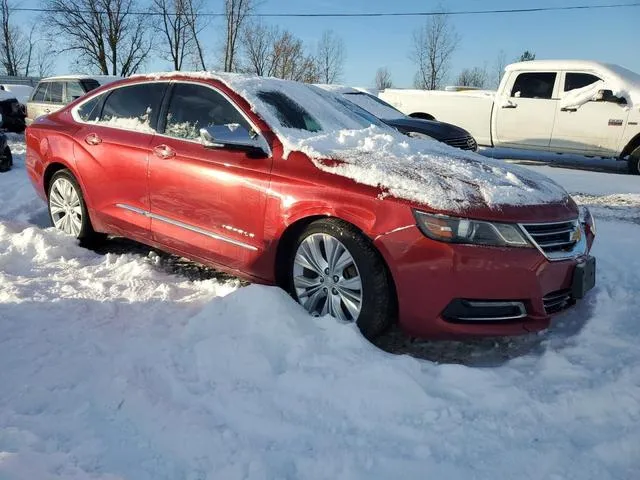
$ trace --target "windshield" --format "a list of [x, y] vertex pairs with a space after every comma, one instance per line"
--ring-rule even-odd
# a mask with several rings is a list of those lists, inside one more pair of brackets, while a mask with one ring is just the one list
[[363, 92], [353, 92], [344, 94], [347, 99], [378, 118], [385, 119], [396, 119], [405, 117], [404, 114], [379, 98], [373, 95]]

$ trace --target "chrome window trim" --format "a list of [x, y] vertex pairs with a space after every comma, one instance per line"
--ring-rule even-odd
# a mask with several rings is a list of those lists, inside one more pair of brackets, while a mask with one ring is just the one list
[[258, 251], [258, 247], [233, 239], [205, 230], [198, 227], [175, 220], [135, 207], [125, 204], [117, 203], [116, 207], [126, 210], [157, 220], [185, 229], [197, 233], [207, 236], [211, 238], [232, 244], [244, 248], [254, 251]]
[[[176, 84], [178, 83], [199, 85], [210, 89], [218, 93], [231, 103], [231, 104], [249, 124], [260, 137], [270, 159], [272, 156], [272, 150], [265, 137], [262, 130], [253, 122], [237, 104], [237, 103], [224, 92], [213, 86], [207, 83], [193, 80], [184, 80], [169, 78], [150, 81], [137, 82], [124, 85], [115, 85], [85, 99], [74, 107], [71, 111], [72, 118], [78, 123], [85, 125], [91, 125], [125, 131], [132, 131], [132, 130], [111, 125], [105, 125], [95, 122], [86, 122], [79, 117], [77, 110], [83, 105], [95, 97], [106, 94], [116, 89], [131, 87], [142, 84], [157, 83], [163, 83]], [[172, 136], [161, 133], [154, 129], [154, 133], [144, 132], [135, 132], [181, 141], [185, 141], [200, 145], [203, 145], [199, 140], [187, 139]]]

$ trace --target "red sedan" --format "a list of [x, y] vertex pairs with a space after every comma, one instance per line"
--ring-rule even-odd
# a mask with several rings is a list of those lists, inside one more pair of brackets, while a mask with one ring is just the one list
[[27, 167], [32, 184], [48, 205], [54, 227], [85, 242], [107, 234], [128, 237], [257, 282], [280, 285], [314, 316], [328, 315], [356, 324], [369, 339], [396, 321], [412, 336], [431, 337], [520, 334], [548, 327], [551, 315], [580, 300], [595, 283], [595, 259], [588, 254], [596, 232], [589, 211], [580, 209], [561, 188], [545, 177], [430, 141], [408, 138], [332, 95], [311, 86], [279, 80], [215, 74], [164, 74], [131, 78], [98, 89], [61, 110], [36, 121], [27, 130]]

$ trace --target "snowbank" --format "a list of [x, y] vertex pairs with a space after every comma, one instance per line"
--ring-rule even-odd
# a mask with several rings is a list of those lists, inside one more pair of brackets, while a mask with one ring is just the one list
[[532, 351], [499, 367], [481, 368], [439, 364], [384, 353], [366, 342], [354, 327], [326, 318], [312, 318], [278, 289], [210, 279], [195, 281], [159, 269], [157, 256], [127, 253], [99, 255], [54, 230], [33, 225], [45, 209], [31, 188], [24, 169], [24, 147], [11, 136], [16, 169], [0, 176], [0, 201], [10, 209], [0, 209], [0, 478], [8, 480], [46, 480], [309, 479], [546, 479], [635, 479], [640, 468], [640, 325], [637, 320], [640, 309], [640, 257], [636, 256], [640, 226], [625, 222], [599, 222], [596, 249], [599, 263], [598, 286], [577, 308], [562, 315], [549, 333], [540, 336]]
[[[554, 182], [540, 175], [521, 168], [490, 160], [471, 152], [465, 152], [431, 140], [410, 138], [383, 124], [372, 125], [344, 106], [329, 93], [317, 87], [277, 79], [233, 74], [200, 72], [191, 73], [173, 72], [146, 75], [153, 78], [163, 78], [179, 75], [197, 78], [213, 78], [221, 81], [247, 100], [255, 111], [270, 125], [284, 146], [285, 158], [291, 151], [301, 151], [308, 155], [321, 170], [350, 178], [360, 183], [382, 188], [383, 193], [419, 203], [435, 209], [458, 210], [481, 203], [493, 208], [499, 208], [504, 205], [534, 205], [567, 200], [566, 192]], [[264, 101], [258, 94], [265, 91], [282, 91], [295, 102], [304, 107], [322, 128], [317, 132], [286, 127], [273, 107]], [[327, 163], [327, 159], [340, 161]]]

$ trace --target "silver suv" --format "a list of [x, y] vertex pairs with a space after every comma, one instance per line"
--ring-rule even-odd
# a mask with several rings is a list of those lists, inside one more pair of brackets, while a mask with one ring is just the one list
[[51, 113], [60, 109], [77, 98], [102, 85], [121, 79], [122, 77], [108, 76], [71, 75], [43, 78], [34, 90], [27, 104], [27, 113], [26, 124], [29, 125], [38, 117]]

